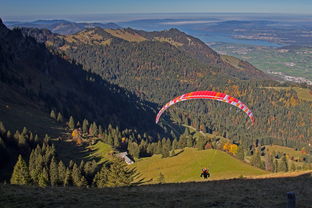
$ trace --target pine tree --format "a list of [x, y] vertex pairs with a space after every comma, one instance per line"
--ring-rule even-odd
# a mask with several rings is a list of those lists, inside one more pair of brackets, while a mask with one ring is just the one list
[[139, 146], [136, 142], [129, 142], [128, 144], [128, 148], [129, 154], [133, 156], [135, 158], [139, 158], [140, 155]]
[[99, 135], [102, 135], [103, 133], [103, 129], [101, 125], [99, 125], [98, 132]]
[[114, 138], [114, 145], [113, 146], [115, 147], [119, 147], [120, 145], [119, 139], [116, 135]]
[[28, 129], [25, 127], [24, 126], [21, 134], [25, 136], [28, 132]]
[[50, 180], [51, 186], [54, 186], [58, 184], [58, 177], [59, 179], [58, 172], [58, 167], [54, 157], [53, 157], [50, 163], [50, 167], [49, 171], [50, 175]]
[[18, 143], [19, 138], [20, 134], [19, 130], [16, 130], [13, 136], [14, 138], [17, 142]]
[[66, 168], [63, 162], [61, 161], [59, 161], [58, 166], [58, 181], [60, 181], [60, 183], [63, 183], [63, 185], [66, 177]]
[[35, 153], [36, 154], [35, 150], [32, 150], [29, 158], [29, 172], [30, 176], [34, 182], [37, 182], [36, 177], [37, 179], [36, 174], [36, 157]]
[[163, 158], [169, 157], [170, 155], [170, 149], [169, 149], [164, 145], [163, 147], [162, 145], [162, 149], [161, 153]]
[[8, 130], [7, 133], [6, 137], [7, 135], [7, 138], [12, 138], [12, 134], [10, 130]]
[[111, 135], [108, 135], [107, 138], [107, 143], [112, 146], [114, 145], [114, 141]]
[[95, 160], [91, 160], [93, 161], [87, 161], [84, 166], [83, 171], [85, 174], [87, 180], [91, 185], [92, 181], [92, 180], [95, 174], [96, 170], [98, 166]]
[[271, 154], [267, 151], [266, 150], [265, 159], [265, 170], [270, 171], [274, 171], [273, 166], [273, 158]]
[[63, 121], [63, 117], [61, 113], [59, 112], [57, 116], [57, 122], [62, 123]]
[[67, 168], [65, 173], [65, 177], [63, 183], [64, 187], [69, 185], [72, 178], [71, 177], [71, 170], [68, 168]]
[[0, 121], [0, 132], [3, 136], [6, 132], [6, 129], [2, 121]]
[[117, 158], [117, 159], [114, 160], [113, 163], [110, 167], [108, 175], [108, 179], [107, 186], [111, 187], [122, 186], [129, 186], [134, 180], [137, 175], [137, 171], [133, 168], [134, 169], [129, 169], [126, 165], [123, 160]]
[[202, 135], [200, 135], [197, 140], [196, 142], [196, 146], [195, 147], [199, 150], [204, 150], [205, 146], [204, 148], [206, 140], [205, 139]]
[[243, 161], [245, 156], [244, 155], [244, 151], [242, 143], [240, 146], [239, 144], [237, 151], [236, 156], [238, 159]]
[[172, 150], [176, 150], [177, 148], [178, 143], [177, 139], [174, 139], [172, 143]]
[[100, 170], [95, 176], [93, 182], [96, 186], [97, 187], [102, 188], [108, 186], [108, 178], [109, 170], [104, 164]]
[[193, 138], [190, 136], [188, 136], [187, 139], [187, 147], [193, 147]]
[[68, 123], [68, 126], [71, 131], [72, 130], [75, 128], [75, 124], [74, 120], [72, 116], [71, 115]]
[[82, 130], [84, 134], [88, 133], [88, 127], [89, 123], [88, 120], [84, 119], [83, 122], [82, 126]]
[[188, 137], [184, 135], [181, 135], [178, 143], [179, 148], [184, 148], [188, 145], [187, 144]]
[[50, 136], [49, 138], [48, 134], [45, 134], [45, 136], [43, 140], [46, 144], [48, 144], [50, 140]]
[[189, 128], [186, 127], [184, 133], [185, 136], [189, 136], [190, 134]]
[[260, 151], [258, 150], [256, 150], [256, 153], [254, 153], [251, 159], [251, 165], [255, 166], [256, 167], [261, 168], [262, 164], [261, 163]]
[[88, 184], [84, 183], [86, 182], [86, 179], [82, 176], [81, 171], [77, 165], [78, 164], [74, 163], [71, 176], [72, 177], [73, 185], [77, 186], [78, 187], [86, 186]]
[[37, 134], [36, 134], [34, 139], [35, 143], [39, 143], [39, 138]]
[[84, 160], [81, 160], [79, 167], [79, 169], [80, 169], [82, 174], [84, 174], [83, 171], [84, 173], [84, 168], [85, 164]]
[[[4, 141], [1, 137], [0, 135], [0, 147], [1, 148], [4, 150], [5, 149], [6, 149]], [[2, 153], [1, 150], [0, 148], [0, 150], [0, 155]]]
[[88, 186], [88, 182], [84, 176], [82, 176], [80, 182], [80, 187], [87, 187]]
[[26, 145], [26, 140], [24, 135], [22, 134], [21, 133], [18, 137], [18, 144], [21, 148], [22, 147]]
[[288, 170], [288, 166], [286, 156], [284, 156], [286, 155], [282, 156], [280, 162], [278, 166], [278, 171], [283, 172], [287, 172]]
[[158, 140], [157, 145], [155, 149], [155, 154], [161, 154], [162, 150], [162, 146], [160, 140], [159, 142]]
[[52, 111], [51, 109], [50, 116], [52, 119], [56, 119], [56, 115], [53, 109]]
[[34, 137], [32, 132], [31, 133], [30, 131], [29, 140], [31, 143], [32, 145], [34, 141]]
[[74, 165], [74, 161], [72, 160], [69, 161], [69, 166], [67, 166], [71, 169], [72, 169]]
[[90, 128], [91, 128], [91, 135], [93, 136], [97, 136], [98, 134], [98, 130], [97, 126], [95, 122], [93, 122]]
[[[278, 165], [278, 161], [275, 159], [273, 159], [273, 172], [276, 173], [277, 171]], [[273, 158], [274, 158], [274, 157], [273, 156]]]
[[42, 171], [39, 176], [38, 186], [39, 185], [41, 187], [47, 187], [49, 184], [49, 176], [46, 168], [44, 167], [42, 170]]
[[292, 171], [296, 171], [296, 166], [294, 162], [293, 163], [292, 161], [290, 170]]
[[21, 155], [19, 155], [18, 158], [18, 160], [15, 165], [14, 168], [12, 176], [10, 180], [11, 184], [17, 184], [22, 185], [29, 184], [31, 183], [31, 179], [30, 177], [28, 168], [26, 163], [23, 159]]

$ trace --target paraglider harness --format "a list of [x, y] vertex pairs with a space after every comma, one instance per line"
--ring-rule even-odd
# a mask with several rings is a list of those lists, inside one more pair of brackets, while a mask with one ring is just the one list
[[200, 177], [204, 177], [204, 179], [208, 179], [206, 178], [210, 177], [210, 174], [208, 169], [207, 168], [203, 168], [205, 169], [202, 169], [202, 173], [201, 173]]

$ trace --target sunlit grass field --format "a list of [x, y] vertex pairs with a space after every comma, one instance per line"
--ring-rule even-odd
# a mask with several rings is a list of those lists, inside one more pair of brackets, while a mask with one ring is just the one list
[[202, 181], [204, 179], [200, 177], [202, 167], [203, 168], [209, 168], [211, 176], [208, 180], [215, 179], [220, 179], [235, 178], [243, 176], [248, 176], [264, 174], [268, 172], [249, 165], [233, 157], [224, 152], [216, 150], [202, 150], [200, 151], [194, 148], [185, 148], [183, 152], [173, 157], [161, 158], [161, 155], [155, 155], [151, 157], [140, 159], [131, 166], [134, 167], [140, 172], [145, 180], [151, 183], [157, 183], [161, 172], [164, 175], [166, 183], [171, 182]]

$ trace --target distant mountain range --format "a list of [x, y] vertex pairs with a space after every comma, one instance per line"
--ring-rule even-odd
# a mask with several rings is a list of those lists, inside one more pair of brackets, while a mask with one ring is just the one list
[[121, 28], [120, 26], [114, 23], [104, 23], [106, 24], [100, 23], [78, 23], [65, 20], [35, 20], [37, 21], [27, 22], [23, 22], [11, 21], [5, 22], [6, 26], [11, 29], [13, 28], [20, 27], [32, 28], [47, 29], [54, 33], [66, 35], [64, 34], [73, 34], [81, 31], [87, 28], [93, 28], [97, 27], [107, 29], [117, 29]]

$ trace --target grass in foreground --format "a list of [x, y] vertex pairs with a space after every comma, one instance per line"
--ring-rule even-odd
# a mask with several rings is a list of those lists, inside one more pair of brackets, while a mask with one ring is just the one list
[[37, 208], [42, 207], [49, 208], [64, 207], [68, 208], [97, 207], [124, 207], [126, 208], [139, 207], [149, 208], [154, 207], [189, 207], [242, 208], [240, 207], [278, 208], [287, 206], [287, 200], [286, 193], [292, 191], [296, 193], [297, 203], [297, 207], [304, 208], [311, 208], [312, 202], [312, 186], [312, 176], [309, 174], [304, 176], [285, 178], [263, 179], [237, 179], [218, 181], [213, 181], [198, 183], [165, 184], [153, 185], [146, 185], [135, 187], [107, 188], [102, 189], [88, 188], [90, 189], [54, 187], [56, 188], [42, 188], [26, 186], [6, 185], [0, 184], [0, 207], [11, 208], [23, 207], [24, 208]]

